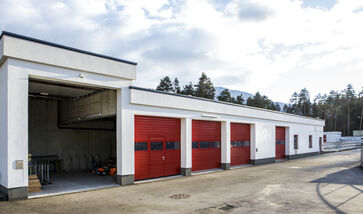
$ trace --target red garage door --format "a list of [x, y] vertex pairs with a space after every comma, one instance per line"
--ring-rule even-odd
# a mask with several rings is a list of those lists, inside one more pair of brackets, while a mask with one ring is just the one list
[[276, 150], [275, 159], [281, 159], [285, 158], [285, 128], [283, 127], [276, 127]]
[[231, 166], [246, 164], [250, 164], [250, 125], [248, 124], [235, 123], [231, 123]]
[[205, 170], [209, 169], [220, 168], [221, 156], [221, 150], [220, 146], [221, 136], [221, 126], [220, 122], [193, 120], [192, 123], [192, 171]]
[[135, 180], [159, 177], [180, 174], [180, 119], [156, 117], [140, 116], [135, 116]]

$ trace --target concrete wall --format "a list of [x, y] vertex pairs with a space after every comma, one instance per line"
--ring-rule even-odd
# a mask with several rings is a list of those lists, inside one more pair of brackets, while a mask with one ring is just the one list
[[[28, 184], [28, 168], [26, 158], [27, 160], [28, 125], [27, 121], [28, 107], [27, 96], [28, 98], [28, 77], [26, 72], [22, 71], [16, 72], [12, 72], [8, 61], [5, 61], [2, 65], [0, 72], [1, 87], [0, 100], [0, 119], [1, 123], [0, 130], [1, 135], [0, 138], [0, 147], [1, 153], [6, 153], [0, 157], [0, 183], [4, 188], [13, 188], [26, 187]], [[18, 160], [23, 163], [23, 167], [17, 168], [15, 164]]]
[[[114, 90], [131, 85], [133, 82], [124, 78], [119, 78], [112, 76], [108, 76], [90, 72], [77, 70], [25, 61], [18, 59], [3, 57], [0, 69], [0, 104], [0, 118], [2, 122], [0, 126], [0, 160], [0, 187], [6, 190], [10, 200], [27, 197], [28, 175], [28, 85], [29, 77], [34, 78], [94, 87], [110, 88]], [[14, 168], [16, 161], [20, 161], [24, 163], [24, 167], [19, 169]], [[21, 192], [13, 196], [12, 192]], [[82, 78], [78, 75], [85, 74]], [[120, 150], [119, 146], [115, 150]], [[121, 110], [116, 113], [121, 113]], [[36, 114], [41, 114], [41, 111]]]
[[153, 92], [147, 90], [139, 89], [131, 89], [130, 96], [130, 103], [139, 105], [160, 107], [172, 109], [178, 109], [194, 111], [200, 111], [198, 112], [228, 115], [243, 117], [253, 118], [266, 120], [286, 122], [320, 126], [324, 126], [324, 121], [319, 119], [305, 117], [264, 109], [257, 108], [248, 106], [243, 106], [235, 104], [229, 103], [214, 102], [210, 100], [201, 98], [191, 98], [187, 96], [176, 96], [172, 94]]
[[65, 100], [61, 102], [60, 119], [62, 123], [68, 123], [74, 121], [86, 121], [90, 119], [110, 117], [116, 117], [116, 91], [111, 90], [107, 90], [92, 95], [75, 100]]
[[[291, 115], [283, 114], [274, 112], [248, 108], [238, 106], [176, 96], [136, 89], [123, 88], [122, 107], [123, 115], [126, 114], [130, 124], [127, 131], [122, 130], [123, 136], [128, 139], [124, 142], [133, 142], [134, 134], [133, 121], [134, 115], [158, 116], [165, 117], [182, 118], [181, 131], [182, 136], [181, 139], [181, 168], [189, 168], [192, 164], [190, 154], [183, 154], [191, 150], [186, 145], [191, 142], [191, 137], [190, 130], [185, 129], [191, 129], [190, 121], [194, 120], [205, 120], [218, 121], [222, 122], [222, 137], [225, 136], [222, 140], [223, 151], [221, 163], [230, 163], [230, 154], [228, 153], [230, 146], [228, 136], [223, 128], [228, 127], [231, 122], [251, 124], [251, 160], [257, 160], [268, 159], [273, 161], [275, 156], [275, 130], [276, 126], [281, 126], [286, 128], [286, 155], [291, 156], [314, 153], [315, 154], [319, 152], [319, 137], [322, 137], [324, 121]], [[132, 162], [134, 153], [133, 144], [125, 144], [128, 153], [122, 157], [124, 163]], [[295, 134], [299, 136], [299, 148], [294, 151], [293, 142], [293, 137]], [[128, 165], [127, 170], [128, 174], [134, 174], [134, 165]], [[313, 147], [309, 149], [309, 135], [313, 135]]]
[[0, 103], [2, 103], [0, 106], [0, 160], [0, 185], [7, 187], [8, 179], [7, 173], [8, 171], [8, 154], [7, 143], [5, 143], [7, 140], [7, 105], [4, 104], [7, 102], [7, 62], [5, 62], [2, 67], [1, 65], [0, 68]]
[[12, 58], [23, 59], [29, 61], [71, 69], [89, 72], [104, 75], [113, 76], [119, 78], [123, 78], [131, 80], [136, 80], [136, 66], [131, 64], [125, 63], [118, 61], [90, 55], [44, 44], [22, 39], [11, 36], [4, 35], [2, 39], [4, 42], [4, 47], [1, 53], [1, 55]]
[[46, 155], [58, 155], [61, 160], [63, 160], [63, 169], [66, 171], [73, 171], [89, 169], [93, 158], [98, 162], [105, 162], [109, 157], [116, 158], [116, 131], [83, 130], [71, 129], [59, 129], [57, 126], [58, 106], [57, 101], [44, 100], [38, 99], [29, 99], [29, 151], [33, 156]]

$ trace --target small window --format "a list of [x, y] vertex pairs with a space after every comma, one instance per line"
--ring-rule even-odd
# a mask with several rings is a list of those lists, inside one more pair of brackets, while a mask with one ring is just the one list
[[200, 148], [209, 148], [210, 146], [210, 142], [206, 141], [201, 141], [200, 144]]
[[192, 143], [192, 148], [195, 149], [199, 148], [198, 143], [199, 142], [195, 141], [193, 142]]
[[212, 143], [212, 148], [220, 148], [220, 142], [216, 141], [210, 143]]
[[241, 141], [236, 141], [236, 147], [242, 147], [243, 146], [243, 142]]
[[150, 150], [163, 150], [163, 142], [151, 142], [150, 145]]
[[147, 142], [135, 142], [135, 151], [147, 151], [148, 149], [148, 147]]
[[297, 150], [298, 148], [298, 135], [294, 135], [294, 149]]
[[235, 141], [231, 141], [231, 147], [235, 147], [236, 143], [235, 145]]
[[166, 149], [169, 150], [175, 150], [179, 149], [179, 142], [166, 142]]
[[250, 147], [250, 142], [248, 141], [243, 141], [243, 147]]
[[276, 140], [276, 144], [279, 145], [280, 144], [280, 140]]
[[283, 145], [285, 144], [285, 141], [284, 140], [280, 140], [280, 144]]
[[313, 145], [312, 140], [312, 135], [309, 135], [309, 148], [312, 148], [313, 147], [312, 143]]

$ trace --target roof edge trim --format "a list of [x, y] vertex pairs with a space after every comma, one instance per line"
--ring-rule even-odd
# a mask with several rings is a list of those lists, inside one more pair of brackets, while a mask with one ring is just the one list
[[12, 37], [29, 41], [38, 43], [55, 47], [63, 49], [80, 53], [84, 54], [98, 57], [103, 58], [110, 60], [116, 61], [129, 64], [134, 65], [136, 66], [138, 63], [121, 59], [113, 57], [100, 54], [87, 51], [58, 44], [37, 39], [30, 37], [25, 36], [13, 33], [6, 31], [2, 31], [1, 35], [0, 36], [0, 41], [4, 35]]

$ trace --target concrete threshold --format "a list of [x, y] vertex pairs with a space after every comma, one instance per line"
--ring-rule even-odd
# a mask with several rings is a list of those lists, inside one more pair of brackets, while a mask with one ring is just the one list
[[231, 166], [230, 169], [236, 169], [248, 167], [252, 167], [254, 165], [248, 164], [243, 164], [245, 165], [241, 165]]
[[183, 177], [182, 175], [176, 175], [172, 176], [169, 176], [156, 178], [152, 178], [138, 181], [135, 181], [134, 184], [139, 184], [152, 182], [159, 181], [167, 180], [176, 178]]
[[120, 187], [120, 185], [118, 184], [111, 184], [109, 185], [104, 185], [95, 187], [83, 188], [71, 190], [64, 191], [60, 191], [55, 193], [41, 193], [43, 192], [35, 193], [30, 193], [28, 197], [28, 199], [33, 199], [45, 197], [55, 196], [69, 194], [77, 193], [82, 192], [92, 191], [96, 190], [105, 189], [116, 187]]
[[214, 169], [204, 170], [192, 172], [191, 175], [195, 175], [206, 174], [214, 172], [222, 171], [226, 171], [225, 170], [218, 168]]
[[287, 158], [283, 158], [281, 159], [276, 159], [275, 162], [276, 163], [287, 161], [289, 160]]

